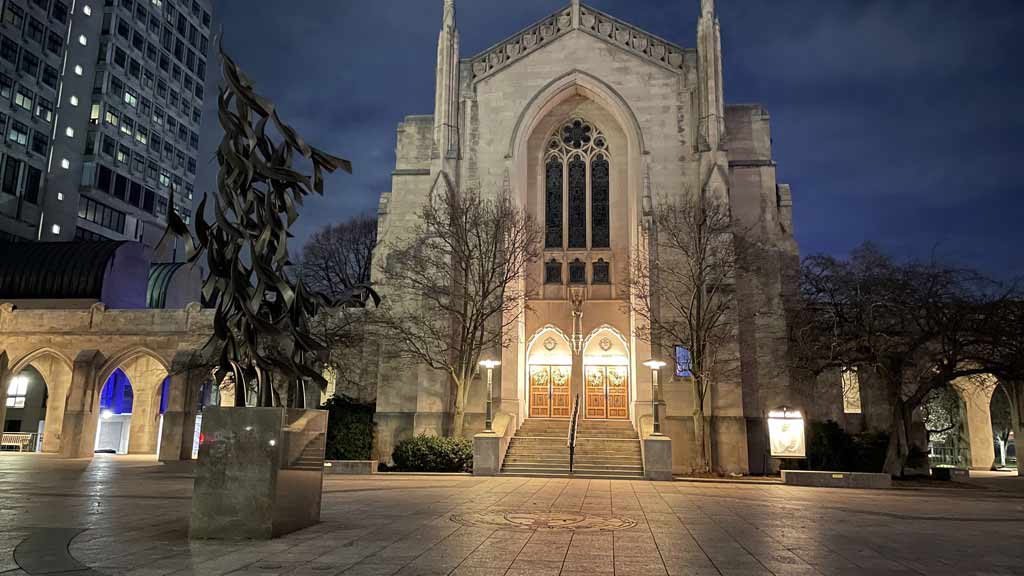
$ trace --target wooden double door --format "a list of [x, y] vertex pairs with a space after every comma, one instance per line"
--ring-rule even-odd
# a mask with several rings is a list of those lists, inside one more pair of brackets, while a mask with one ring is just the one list
[[587, 419], [628, 419], [628, 366], [585, 366], [585, 413]]
[[531, 418], [570, 418], [572, 408], [571, 393], [571, 366], [564, 366], [530, 365], [530, 408], [529, 413]]

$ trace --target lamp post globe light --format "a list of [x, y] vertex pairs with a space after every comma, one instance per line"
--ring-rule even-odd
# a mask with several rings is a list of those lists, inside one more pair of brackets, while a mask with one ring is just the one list
[[501, 364], [499, 361], [488, 359], [479, 361], [479, 365], [487, 369], [487, 397], [485, 423], [485, 433], [493, 433], [492, 405], [493, 399], [493, 369]]
[[652, 370], [652, 392], [653, 436], [661, 436], [661, 431], [660, 418], [658, 409], [659, 401], [658, 395], [660, 391], [659, 384], [659, 373], [660, 369], [667, 365], [665, 362], [652, 359], [643, 364]]

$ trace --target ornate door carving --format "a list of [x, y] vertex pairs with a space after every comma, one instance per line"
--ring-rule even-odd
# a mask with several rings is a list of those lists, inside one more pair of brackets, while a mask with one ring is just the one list
[[563, 366], [551, 366], [551, 418], [570, 418], [572, 407], [570, 385], [570, 381], [571, 367]]
[[628, 369], [624, 366], [587, 366], [585, 371], [586, 403], [586, 419], [628, 419]]
[[606, 369], [603, 367], [588, 366], [585, 371], [586, 379], [586, 419], [607, 419], [606, 377]]
[[570, 389], [570, 381], [571, 367], [565, 366], [530, 366], [530, 408], [529, 413], [531, 418], [569, 418], [572, 409]]
[[628, 372], [627, 367], [621, 366], [613, 366], [608, 368], [607, 374], [608, 406], [608, 412], [607, 417], [610, 419], [628, 419]]
[[530, 417], [534, 417], [545, 418], [550, 417], [550, 399], [549, 395], [550, 381], [550, 372], [548, 366], [531, 366], [530, 401]]

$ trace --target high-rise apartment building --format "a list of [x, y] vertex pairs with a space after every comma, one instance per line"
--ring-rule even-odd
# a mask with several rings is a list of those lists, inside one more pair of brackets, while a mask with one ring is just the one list
[[162, 235], [173, 193], [173, 205], [186, 220], [191, 220], [203, 105], [207, 90], [208, 57], [211, 41], [211, 0], [3, 0], [0, 15], [0, 152], [0, 239], [57, 241], [79, 239], [130, 239], [153, 246]]

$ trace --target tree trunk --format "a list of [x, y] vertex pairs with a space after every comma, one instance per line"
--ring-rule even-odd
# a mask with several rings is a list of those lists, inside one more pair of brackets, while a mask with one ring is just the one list
[[453, 419], [453, 427], [452, 436], [455, 438], [462, 438], [464, 429], [464, 420], [466, 404], [466, 388], [465, 382], [454, 378], [455, 392], [455, 407]]
[[904, 401], [897, 393], [891, 400], [892, 421], [890, 427], [890, 435], [883, 472], [898, 477], [903, 476], [910, 452], [910, 432], [911, 418]]
[[693, 378], [693, 396], [694, 410], [693, 414], [694, 432], [694, 454], [696, 458], [696, 464], [695, 469], [697, 473], [704, 474], [710, 472], [710, 460], [708, 452], [707, 439], [704, 408], [700, 393], [700, 385], [697, 378]]

